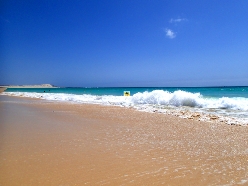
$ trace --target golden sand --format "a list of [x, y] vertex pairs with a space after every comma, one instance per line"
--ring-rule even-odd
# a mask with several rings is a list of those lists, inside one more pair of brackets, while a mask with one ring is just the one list
[[0, 185], [163, 185], [248, 185], [248, 127], [227, 125], [219, 123], [207, 123], [178, 118], [157, 113], [147, 113], [119, 107], [79, 104], [54, 103], [35, 100], [35, 101], [17, 98], [7, 98], [1, 95], [0, 110], [1, 115], [0, 138]]

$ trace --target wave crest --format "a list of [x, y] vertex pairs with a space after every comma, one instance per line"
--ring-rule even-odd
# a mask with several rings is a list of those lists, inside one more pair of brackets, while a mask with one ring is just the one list
[[198, 107], [202, 107], [203, 103], [203, 99], [200, 93], [192, 93], [179, 90], [172, 93], [166, 91], [160, 90], [153, 90], [155, 91], [134, 94], [132, 98], [132, 102], [135, 104], [152, 104], [167, 105], [178, 106], [176, 107], [183, 106]]

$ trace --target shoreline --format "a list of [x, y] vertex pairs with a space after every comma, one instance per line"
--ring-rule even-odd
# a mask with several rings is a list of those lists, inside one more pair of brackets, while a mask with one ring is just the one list
[[36, 93], [40, 96], [37, 96], [37, 95], [33, 97], [24, 93], [18, 94], [9, 94], [7, 93], [3, 95], [18, 97], [34, 99], [39, 99], [53, 101], [69, 102], [73, 104], [96, 104], [108, 106], [110, 105], [115, 106], [135, 109], [136, 110], [141, 112], [154, 113], [159, 113], [170, 116], [174, 116], [188, 120], [199, 121], [213, 123], [223, 123], [227, 125], [243, 126], [246, 127], [248, 126], [248, 118], [243, 117], [231, 116], [230, 114], [230, 116], [213, 111], [201, 110], [202, 109], [196, 107], [194, 108], [180, 106], [182, 107], [173, 107], [161, 105], [145, 105], [147, 104], [139, 105], [135, 105], [115, 104], [115, 102], [91, 102], [84, 101], [86, 102], [81, 102], [64, 100], [60, 100], [56, 98], [53, 99], [52, 100], [50, 96], [47, 100], [45, 96], [46, 95], [39, 95], [39, 93]]
[[34, 99], [11, 97], [0, 95], [1, 115], [1, 148], [0, 171], [1, 177], [0, 184], [7, 185], [77, 185], [121, 185], [148, 185], [152, 184], [179, 185], [183, 183], [187, 185], [228, 185], [243, 184], [248, 183], [247, 166], [248, 168], [247, 140], [248, 128], [228, 125], [221, 123], [210, 123], [179, 118], [158, 113], [139, 112], [135, 109], [111, 106], [63, 103]]

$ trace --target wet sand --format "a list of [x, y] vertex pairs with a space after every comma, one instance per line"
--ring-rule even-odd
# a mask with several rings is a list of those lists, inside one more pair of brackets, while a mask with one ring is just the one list
[[209, 123], [184, 119], [173, 116], [169, 116], [157, 113], [147, 113], [119, 107], [94, 105], [58, 103], [39, 100], [0, 96], [0, 185], [105, 185], [226, 185], [248, 185], [248, 127], [227, 125], [222, 123]]
[[7, 88], [3, 87], [0, 87], [0, 93], [4, 92]]

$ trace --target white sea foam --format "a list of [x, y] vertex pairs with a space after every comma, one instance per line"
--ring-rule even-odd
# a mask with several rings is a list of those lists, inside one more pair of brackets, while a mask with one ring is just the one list
[[246, 98], [229, 98], [225, 97], [221, 98], [205, 98], [199, 93], [192, 93], [179, 90], [172, 93], [161, 90], [154, 90], [156, 91], [133, 94], [132, 101], [135, 104], [150, 104], [163, 105], [180, 107], [181, 106], [186, 106], [200, 108], [205, 108], [226, 109], [231, 109], [244, 111], [248, 111], [248, 99]]
[[125, 106], [130, 107], [134, 107], [140, 110], [152, 111], [154, 107], [164, 113], [163, 109], [170, 107], [181, 111], [186, 109], [192, 112], [197, 112], [215, 114], [223, 116], [228, 116], [237, 118], [242, 118], [242, 123], [248, 124], [248, 98], [243, 98], [239, 97], [233, 98], [224, 97], [220, 98], [208, 98], [204, 97], [199, 93], [192, 93], [184, 91], [179, 90], [174, 92], [170, 92], [161, 90], [156, 90], [149, 92], [137, 93], [130, 97], [120, 96], [103, 95], [101, 96], [85, 94], [81, 95], [58, 93], [45, 93], [11, 92], [5, 92], [2, 94], [7, 95], [18, 96], [34, 98], [38, 98], [53, 101], [66, 101], [80, 103], [100, 104], [109, 105]]
[[202, 107], [203, 103], [203, 100], [200, 94], [198, 93], [191, 93], [179, 90], [172, 93], [166, 91], [160, 90], [153, 90], [155, 91], [134, 94], [132, 98], [132, 102], [135, 104], [148, 104], [165, 105], [178, 106], [176, 107], [183, 106], [198, 107]]

